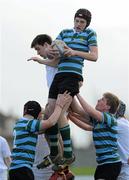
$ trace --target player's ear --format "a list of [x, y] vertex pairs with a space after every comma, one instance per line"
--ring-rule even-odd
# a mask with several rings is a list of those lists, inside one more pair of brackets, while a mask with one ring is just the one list
[[48, 47], [48, 43], [46, 41], [44, 44], [45, 49], [46, 48]]

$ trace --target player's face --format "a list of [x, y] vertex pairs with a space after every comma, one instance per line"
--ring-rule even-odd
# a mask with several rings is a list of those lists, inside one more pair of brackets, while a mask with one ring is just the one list
[[76, 17], [74, 20], [74, 27], [75, 31], [80, 32], [84, 30], [87, 24], [87, 21], [86, 20], [82, 18]]
[[99, 99], [95, 108], [96, 108], [96, 110], [103, 112], [105, 112], [109, 110], [109, 106], [107, 104], [107, 99], [103, 97], [100, 99]]
[[35, 45], [35, 49], [37, 52], [37, 54], [44, 58], [48, 57], [47, 56], [46, 51], [46, 45]]

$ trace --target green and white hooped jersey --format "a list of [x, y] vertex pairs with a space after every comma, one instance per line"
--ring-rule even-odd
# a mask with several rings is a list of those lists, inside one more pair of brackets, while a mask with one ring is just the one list
[[[75, 32], [75, 30], [73, 29], [68, 29], [64, 30], [58, 35], [57, 39], [62, 40], [66, 43], [66, 45], [74, 50], [82, 51], [87, 52], [89, 52], [89, 47], [92, 46], [97, 46], [97, 37], [95, 31], [89, 28], [88, 28], [81, 32]], [[84, 62], [84, 58], [79, 57], [75, 56], [73, 57], [62, 57], [60, 60], [58, 67], [58, 72], [56, 73], [69, 72], [75, 73], [81, 75], [82, 75], [82, 70]]]
[[117, 151], [118, 151], [117, 136], [118, 136], [117, 131], [117, 121], [114, 117], [114, 116], [109, 113], [105, 113], [104, 111], [103, 116], [103, 121], [101, 122], [97, 122], [96, 120], [92, 119], [91, 121], [93, 125], [93, 140], [95, 145], [96, 151], [96, 159], [99, 165], [109, 163], [113, 163], [118, 162], [120, 161], [120, 157]]
[[36, 119], [30, 120], [29, 120], [25, 118], [20, 118], [15, 125], [14, 130], [14, 146], [12, 152], [12, 162], [10, 168], [10, 169], [14, 169], [22, 167], [26, 167], [31, 168], [33, 164], [35, 155], [35, 151], [36, 147], [37, 139], [38, 136], [36, 132], [40, 131], [39, 130], [40, 121]]

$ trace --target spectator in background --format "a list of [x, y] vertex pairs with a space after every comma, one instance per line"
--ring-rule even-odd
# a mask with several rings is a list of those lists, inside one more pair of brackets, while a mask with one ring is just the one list
[[120, 155], [122, 163], [122, 167], [121, 170], [120, 175], [119, 175], [117, 180], [128, 180], [129, 178], [129, 121], [124, 115], [126, 110], [126, 106], [121, 100], [117, 111], [116, 114], [118, 129], [118, 151]]
[[0, 180], [7, 180], [8, 174], [8, 169], [10, 165], [11, 161], [11, 157], [10, 159], [11, 154], [9, 146], [7, 140], [1, 136], [0, 137]]

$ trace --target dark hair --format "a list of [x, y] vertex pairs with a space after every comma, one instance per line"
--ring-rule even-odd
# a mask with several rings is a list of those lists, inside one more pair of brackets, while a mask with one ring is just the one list
[[41, 107], [39, 103], [35, 101], [28, 101], [24, 106], [24, 115], [27, 114], [31, 115], [35, 118], [37, 118], [39, 114], [41, 111]]
[[34, 39], [31, 44], [31, 48], [32, 48], [36, 47], [34, 46], [38, 44], [39, 45], [44, 45], [45, 41], [46, 42], [49, 44], [53, 43], [52, 42], [52, 39], [49, 35], [45, 34], [39, 34], [41, 35], [37, 35]]
[[74, 19], [77, 17], [85, 19], [87, 22], [86, 28], [87, 27], [90, 25], [90, 24], [92, 16], [91, 12], [88, 10], [83, 8], [78, 10], [77, 11], [75, 14]]
[[126, 109], [126, 106], [124, 102], [120, 100], [118, 108], [115, 115], [116, 118], [123, 117], [125, 113]]
[[108, 104], [110, 106], [109, 113], [114, 114], [115, 114], [116, 111], [119, 105], [119, 100], [117, 96], [111, 93], [107, 92], [106, 94], [105, 92], [103, 96], [106, 98], [107, 102], [107, 106]]

